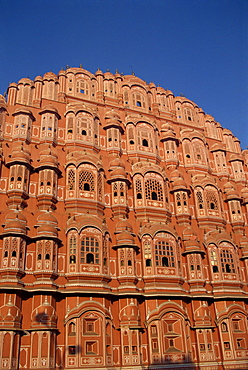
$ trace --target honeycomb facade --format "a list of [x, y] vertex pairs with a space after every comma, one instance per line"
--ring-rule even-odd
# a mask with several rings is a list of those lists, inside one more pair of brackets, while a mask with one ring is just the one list
[[135, 76], [97, 72], [93, 74], [81, 68], [69, 68], [56, 74], [49, 72], [32, 80], [26, 78], [9, 85], [7, 100], [1, 96], [0, 103], [1, 176], [0, 181], [1, 210], [0, 215], [0, 369], [209, 369], [247, 369], [248, 353], [248, 230], [247, 226], [248, 208], [248, 151], [241, 151], [238, 139], [193, 102], [182, 96], [176, 98], [171, 91], [147, 83]]

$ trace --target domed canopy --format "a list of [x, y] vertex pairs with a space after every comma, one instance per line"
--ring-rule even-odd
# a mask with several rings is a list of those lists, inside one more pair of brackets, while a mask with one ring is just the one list
[[52, 213], [47, 211], [38, 216], [37, 220], [37, 224], [38, 228], [37, 231], [37, 235], [47, 236], [52, 237], [57, 237], [58, 235], [57, 227], [58, 223], [57, 219], [51, 214]]
[[237, 199], [241, 199], [240, 196], [239, 196], [237, 191], [233, 185], [229, 182], [228, 183], [224, 185], [225, 193], [227, 201], [228, 200]]
[[120, 245], [133, 245], [134, 243], [134, 238], [131, 234], [131, 233], [126, 230], [127, 231], [122, 231], [119, 235], [118, 233], [116, 237], [117, 241], [117, 245], [119, 246]]
[[120, 167], [125, 168], [125, 165], [122, 160], [118, 157], [117, 157], [111, 161], [109, 165], [110, 165], [110, 168], [115, 167]]
[[243, 204], [244, 204], [248, 203], [248, 187], [244, 187], [241, 191], [241, 193], [243, 200]]
[[14, 211], [6, 215], [5, 220], [5, 225], [3, 233], [5, 234], [7, 233], [11, 233], [26, 234], [26, 226], [27, 220], [25, 216], [18, 212]]
[[33, 81], [31, 79], [27, 78], [23, 78], [19, 80], [18, 84], [23, 84], [26, 85], [24, 84], [33, 85]]
[[56, 237], [58, 236], [58, 232], [56, 228], [52, 225], [50, 224], [44, 224], [40, 226], [39, 226], [37, 230], [37, 235], [41, 235], [45, 237]]
[[56, 81], [57, 79], [57, 75], [52, 72], [48, 72], [44, 74], [43, 79], [46, 80], [52, 80]]
[[55, 216], [53, 216], [51, 212], [46, 212], [42, 213], [42, 214], [38, 216], [37, 220], [38, 224], [47, 224], [56, 225], [57, 227], [58, 222]]
[[121, 179], [126, 179], [127, 175], [126, 176], [126, 171], [121, 167], [117, 167], [119, 168], [115, 168], [113, 171], [112, 170], [110, 175], [111, 179], [119, 179], [123, 178]]
[[58, 165], [58, 158], [56, 153], [50, 149], [50, 147], [46, 149], [41, 151], [40, 154], [40, 163], [42, 166], [47, 165], [53, 166], [57, 167]]
[[118, 222], [117, 222], [116, 226], [115, 231], [116, 234], [121, 233], [123, 231], [127, 231], [133, 235], [134, 235], [133, 233], [133, 229], [131, 223], [129, 223], [129, 221], [125, 219], [123, 219]]

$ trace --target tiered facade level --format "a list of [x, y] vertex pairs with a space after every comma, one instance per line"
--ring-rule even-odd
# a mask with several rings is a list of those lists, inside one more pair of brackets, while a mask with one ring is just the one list
[[149, 84], [134, 76], [97, 72], [93, 74], [81, 68], [69, 68], [56, 74], [50, 72], [32, 81], [27, 77], [9, 85], [7, 102], [2, 96], [0, 102], [1, 177], [0, 182], [1, 209], [0, 214], [0, 369], [7, 369], [212, 369], [246, 369], [248, 358], [248, 230], [247, 226], [248, 210], [248, 151], [241, 152], [238, 139], [195, 104], [183, 96], [175, 97], [171, 91]]

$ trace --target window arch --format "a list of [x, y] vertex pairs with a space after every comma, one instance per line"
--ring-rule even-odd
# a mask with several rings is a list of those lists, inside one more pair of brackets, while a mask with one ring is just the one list
[[196, 164], [205, 165], [207, 164], [206, 149], [204, 144], [200, 139], [196, 138], [194, 138], [191, 143], [192, 144], [192, 148], [194, 155], [194, 161]]
[[[100, 239], [101, 239], [99, 230], [90, 228], [88, 228], [83, 231], [80, 236], [80, 263], [83, 264], [92, 264], [99, 265], [101, 262], [101, 246]], [[96, 235], [93, 234], [95, 233]]]
[[92, 191], [91, 192], [95, 190], [95, 181], [93, 173], [89, 171], [83, 170], [82, 169], [79, 173], [79, 190], [90, 191]]
[[214, 186], [210, 185], [206, 185], [204, 188], [196, 186], [195, 190], [195, 194], [197, 211], [198, 216], [203, 216], [207, 215], [209, 216], [220, 217], [221, 213], [220, 200], [218, 191]]
[[69, 263], [71, 264], [75, 264], [76, 262], [77, 256], [76, 258], [77, 252], [77, 242], [76, 237], [77, 236], [73, 235], [69, 238]]
[[127, 144], [128, 150], [133, 151], [139, 151], [147, 153], [156, 153], [155, 136], [154, 128], [149, 124], [145, 122], [140, 122], [135, 126], [130, 123], [127, 126]]
[[[146, 106], [146, 98], [142, 92], [141, 91], [139, 92], [135, 91], [131, 93], [132, 97], [132, 103], [133, 107], [137, 107], [144, 108], [145, 110]], [[141, 90], [144, 90], [140, 88], [138, 88]]]
[[[154, 269], [145, 272], [153, 273], [157, 275], [163, 275], [174, 274], [178, 275], [180, 270], [180, 256], [178, 247], [177, 242], [174, 236], [166, 232], [159, 232], [152, 238], [147, 235], [143, 236], [142, 240], [144, 261], [145, 267], [153, 268]], [[162, 267], [166, 267], [166, 269], [162, 269]]]
[[149, 172], [144, 175], [144, 177], [138, 174], [134, 176], [135, 202], [137, 207], [144, 206], [149, 206], [147, 207], [154, 206], [158, 206], [162, 208], [169, 208], [168, 192], [167, 185], [164, 180], [159, 174], [153, 172]]
[[78, 95], [84, 94], [85, 97], [88, 97], [90, 93], [89, 84], [89, 83], [81, 79], [79, 80], [77, 80], [76, 85], [76, 94], [80, 94]]
[[231, 280], [238, 277], [238, 273], [236, 265], [236, 261], [235, 259], [236, 253], [233, 246], [228, 242], [221, 242], [218, 247], [210, 245], [210, 261], [212, 268], [212, 273], [216, 274], [218, 275], [214, 275], [214, 279], [219, 279], [220, 277], [224, 280]]

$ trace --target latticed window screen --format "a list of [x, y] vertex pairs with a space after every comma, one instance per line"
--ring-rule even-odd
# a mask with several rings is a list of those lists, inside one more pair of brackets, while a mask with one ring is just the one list
[[72, 133], [73, 129], [73, 117], [69, 117], [68, 120], [68, 133]]
[[[92, 263], [99, 264], [99, 243], [97, 239], [93, 237], [84, 237], [81, 241], [81, 263]], [[88, 256], [90, 255], [93, 257], [89, 259], [87, 256]]]
[[94, 191], [95, 189], [94, 177], [92, 173], [88, 171], [81, 171], [79, 174], [79, 189], [81, 190], [85, 190]]
[[123, 196], [124, 196], [124, 192], [123, 194], [124, 190], [124, 183], [122, 182], [119, 183], [120, 189], [120, 195]]
[[206, 196], [207, 208], [209, 209], [218, 210], [218, 203], [217, 194], [213, 191], [208, 191], [210, 190], [206, 191]]
[[124, 93], [124, 101], [127, 102], [128, 102], [128, 91], [125, 90]]
[[140, 179], [137, 179], [135, 183], [136, 191], [136, 197], [139, 199], [143, 198], [142, 197], [142, 183]]
[[[103, 192], [102, 185], [102, 178], [101, 173], [98, 173], [98, 193], [99, 197], [101, 197]], [[93, 180], [93, 188], [94, 186], [94, 178]]]
[[114, 197], [117, 197], [118, 193], [117, 192], [118, 188], [118, 184], [119, 183], [115, 182], [113, 187], [114, 193]]
[[125, 254], [124, 249], [121, 249], [120, 252], [120, 265], [123, 266], [124, 266]]
[[76, 240], [75, 236], [73, 236], [70, 238], [69, 245], [70, 255], [76, 255]]
[[18, 243], [16, 238], [13, 238], [12, 241], [12, 247], [11, 245], [12, 249], [11, 247], [12, 253], [13, 251], [17, 252]]
[[128, 134], [129, 140], [133, 140], [134, 138], [134, 131], [133, 127], [129, 127], [128, 132]]
[[190, 146], [188, 141], [185, 141], [184, 144], [183, 149], [184, 147], [185, 156], [188, 158], [190, 158], [191, 154]]
[[71, 168], [68, 172], [68, 189], [70, 190], [74, 190], [75, 188], [75, 171], [72, 169]]
[[88, 95], [88, 83], [87, 83], [84, 81], [78, 81], [76, 85], [76, 92], [78, 93], [82, 93], [86, 95]]
[[150, 259], [152, 256], [151, 245], [150, 241], [145, 241], [144, 244], [144, 254], [146, 259]]
[[198, 206], [201, 210], [203, 207], [204, 200], [203, 202], [203, 196], [201, 191], [197, 191], [196, 194], [196, 195]]
[[178, 192], [176, 195], [177, 205], [180, 206], [181, 204], [181, 194]]
[[157, 196], [157, 200], [159, 201], [163, 201], [163, 188], [161, 184], [157, 180], [151, 179], [149, 179], [145, 181], [145, 191], [146, 199], [150, 200], [154, 199], [153, 193], [154, 195], [154, 192]]
[[236, 273], [235, 272], [235, 266], [233, 256], [229, 249], [222, 249], [220, 253], [221, 266], [222, 272]]
[[[167, 265], [165, 266], [171, 267], [175, 267], [175, 258], [172, 244], [166, 241], [160, 240], [162, 241], [157, 241], [155, 245], [155, 260], [156, 266]], [[166, 259], [166, 263], [163, 259], [164, 256]]]

